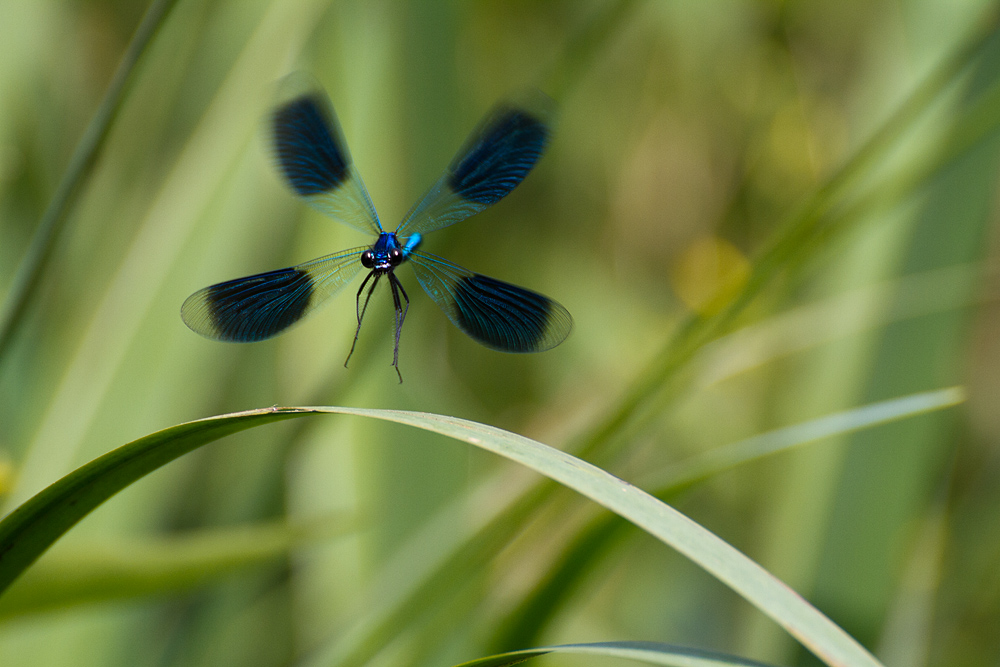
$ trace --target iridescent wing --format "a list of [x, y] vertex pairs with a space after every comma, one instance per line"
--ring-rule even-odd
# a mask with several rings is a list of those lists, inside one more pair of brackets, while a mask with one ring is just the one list
[[415, 251], [409, 256], [419, 283], [459, 329], [484, 346], [500, 351], [517, 353], [538, 352], [555, 347], [566, 339], [572, 328], [572, 317], [562, 305], [538, 293], [479, 274], [474, 273], [434, 255]]
[[294, 324], [350, 282], [362, 268], [360, 257], [368, 246], [343, 251], [292, 267], [245, 277], [213, 285], [196, 292], [186, 299], [181, 309], [182, 320], [195, 332], [212, 339], [231, 342], [254, 342], [272, 337]]
[[451, 225], [479, 212], [499, 201], [518, 185], [532, 169], [546, 147], [550, 134], [554, 102], [537, 91], [525, 102], [499, 105], [486, 117], [468, 139], [439, 180], [409, 212], [395, 231], [401, 237], [433, 231]]
[[271, 118], [271, 129], [276, 159], [280, 170], [293, 189], [313, 207], [337, 220], [360, 231], [377, 234], [382, 231], [376, 212], [364, 184], [353, 163], [335, 114], [327, 96], [315, 82], [300, 73], [286, 78], [282, 85], [285, 101], [278, 105]]

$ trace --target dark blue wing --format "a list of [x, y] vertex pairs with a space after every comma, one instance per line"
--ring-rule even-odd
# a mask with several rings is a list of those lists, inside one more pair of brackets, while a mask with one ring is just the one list
[[572, 328], [572, 317], [563, 306], [541, 294], [479, 274], [474, 273], [434, 255], [415, 251], [409, 255], [419, 283], [458, 328], [481, 344], [500, 351], [517, 353], [538, 352], [557, 346], [566, 339]]
[[471, 135], [441, 178], [409, 212], [396, 230], [397, 236], [404, 237], [417, 233], [424, 233], [448, 226], [479, 212], [503, 198], [521, 182], [535, 165], [547, 145], [551, 131], [551, 121], [554, 102], [536, 90], [531, 99], [522, 103], [501, 105], [494, 109]]
[[211, 339], [232, 342], [253, 342], [270, 338], [293, 325], [352, 280], [362, 268], [360, 256], [368, 247], [360, 247], [327, 256], [299, 265], [224, 282], [200, 290], [186, 299], [181, 309], [182, 320], [194, 331]]
[[270, 119], [276, 159], [280, 170], [293, 190], [315, 208], [341, 222], [362, 231], [377, 234], [382, 231], [376, 212], [361, 178], [355, 168], [335, 115], [327, 96], [317, 84], [301, 73], [287, 78], [283, 83], [285, 101], [278, 105]]

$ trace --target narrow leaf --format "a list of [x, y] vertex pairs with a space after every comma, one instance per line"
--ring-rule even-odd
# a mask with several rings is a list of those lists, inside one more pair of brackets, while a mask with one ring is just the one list
[[13, 285], [5, 298], [0, 314], [0, 359], [4, 356], [14, 331], [23, 318], [31, 296], [37, 288], [55, 245], [68, 218], [68, 214], [77, 200], [103, 148], [111, 127], [125, 98], [134, 69], [149, 44], [157, 33], [175, 4], [175, 0], [155, 0], [148, 8], [123, 56], [101, 103], [76, 147], [66, 171], [56, 191], [44, 212], [27, 251], [16, 273]]
[[300, 525], [278, 522], [201, 530], [167, 537], [104, 541], [51, 550], [20, 577], [0, 599], [0, 620], [91, 603], [173, 594], [216, 582], [224, 577], [285, 559], [298, 547], [342, 533], [352, 527], [343, 516], [332, 516]]
[[63, 534], [100, 504], [135, 481], [178, 457], [214, 440], [251, 427], [291, 418], [297, 415], [269, 408], [181, 424], [149, 435], [112, 451], [82, 466], [51, 485], [20, 506], [0, 521], [0, 592], [4, 592], [12, 582]]
[[415, 412], [328, 407], [309, 408], [273, 408], [226, 415], [175, 426], [130, 443], [79, 468], [29, 500], [0, 523], [0, 588], [1, 592], [48, 547], [86, 514], [130, 483], [183, 454], [220, 437], [256, 425], [313, 413], [337, 413], [368, 417], [409, 425], [457, 439], [516, 461], [594, 500], [681, 552], [767, 614], [829, 665], [880, 665], [876, 659], [844, 631], [772, 575], [724, 541], [649, 494], [587, 462], [533, 440], [486, 425], [446, 416]]
[[854, 432], [958, 405], [965, 400], [964, 390], [958, 386], [943, 389], [917, 393], [860, 406], [764, 433], [708, 451], [668, 470], [665, 477], [657, 486], [672, 490], [707, 478], [722, 471], [765, 456], [830, 437], [849, 434]]
[[486, 657], [462, 663], [455, 667], [505, 667], [523, 662], [533, 658], [552, 653], [561, 653], [593, 655], [633, 660], [668, 667], [768, 667], [766, 664], [730, 655], [661, 643], [628, 641], [562, 645], [515, 651]]
[[[957, 405], [965, 399], [964, 391], [958, 386], [939, 390], [918, 393], [873, 403], [771, 431], [704, 452], [667, 469], [663, 475], [656, 475], [655, 496], [667, 503], [678, 492], [728, 469], [823, 439], [847, 434]], [[609, 552], [628, 525], [619, 516], [602, 514], [582, 529], [557, 558], [535, 588], [509, 616], [508, 622], [497, 629], [491, 644], [496, 650], [533, 644], [549, 622], [567, 601], [579, 584]]]

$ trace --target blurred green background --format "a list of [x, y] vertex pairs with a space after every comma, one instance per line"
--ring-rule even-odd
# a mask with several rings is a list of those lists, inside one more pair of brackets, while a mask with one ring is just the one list
[[[1000, 142], [1000, 49], [991, 2], [962, 1], [448, 2], [179, 0], [141, 60], [98, 162], [53, 249], [44, 277], [0, 361], [0, 489], [5, 512], [90, 458], [157, 429], [213, 414], [272, 405], [326, 404], [407, 409], [456, 415], [514, 431], [555, 446], [572, 446], [610, 415], [625, 415], [594, 462], [647, 489], [671, 464], [742, 438], [873, 401], [962, 384], [970, 399], [961, 407], [810, 445], [725, 472], [672, 498], [677, 507], [777, 574], [892, 666], [996, 664], [1000, 659], [1000, 354], [995, 253]], [[0, 665], [259, 665], [314, 664], [445, 665], [502, 650], [556, 642], [645, 639], [716, 649], [786, 665], [816, 662], [776, 626], [705, 573], [637, 531], [622, 533], [561, 590], [560, 604], [526, 631], [505, 633], [565, 547], [598, 512], [578, 497], [555, 495], [515, 526], [516, 540], [498, 540], [492, 561], [436, 583], [407, 618], [366, 636], [366, 622], [453, 546], [427, 535], [461, 534], [503, 507], [532, 477], [510, 465], [430, 434], [359, 420], [328, 418], [256, 429], [189, 455], [123, 492], [77, 526], [0, 603]], [[214, 282], [298, 263], [366, 241], [297, 201], [271, 164], [261, 124], [281, 75], [308, 70], [326, 86], [383, 223], [390, 229], [438, 175], [486, 109], [513, 90], [556, 82], [561, 116], [550, 150], [522, 186], [486, 213], [427, 237], [424, 248], [471, 269], [552, 295], [574, 314], [575, 331], [563, 345], [542, 355], [506, 356], [480, 347], [453, 327], [404, 268], [398, 273], [413, 300], [400, 346], [401, 386], [391, 368], [391, 303], [384, 292], [373, 304], [349, 370], [342, 367], [355, 325], [351, 289], [283, 337], [249, 346], [205, 341], [182, 325], [178, 310], [186, 295]], [[0, 296], [8, 291], [30, 240], [146, 6], [130, 1], [0, 0]], [[705, 322], [718, 324], [669, 372], [648, 380], [664, 348]], [[811, 233], [794, 236], [794, 221], [818, 220]], [[741, 293], [754, 297], [740, 311], [726, 309]]]

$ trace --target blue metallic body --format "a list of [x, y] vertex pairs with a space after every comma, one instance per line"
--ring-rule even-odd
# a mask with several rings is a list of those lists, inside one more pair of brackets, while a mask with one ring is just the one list
[[[382, 232], [370, 249], [373, 255], [373, 271], [386, 273], [391, 271], [403, 261], [409, 258], [412, 253], [422, 242], [422, 235], [414, 234], [408, 238], [404, 244], [400, 243], [396, 233]], [[402, 259], [394, 263], [389, 259], [394, 251], [399, 251], [402, 255]]]

